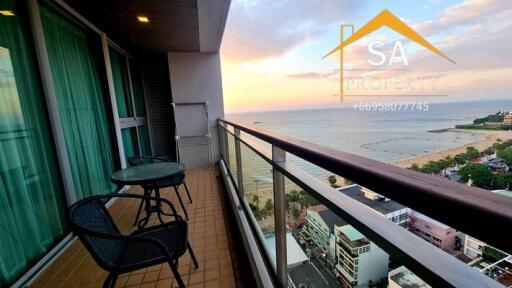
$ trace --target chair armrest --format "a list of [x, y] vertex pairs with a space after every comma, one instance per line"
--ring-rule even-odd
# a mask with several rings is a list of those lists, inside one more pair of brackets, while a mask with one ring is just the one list
[[[181, 220], [182, 218], [177, 212], [177, 211], [173, 204], [168, 200], [164, 198], [144, 195], [135, 194], [127, 193], [111, 193], [113, 194], [99, 195], [90, 197], [80, 200], [79, 202], [84, 201], [89, 201], [97, 199], [102, 200], [106, 202], [111, 199], [116, 198], [131, 198], [140, 199], [140, 201], [146, 201], [144, 200], [153, 201], [160, 201], [161, 203], [165, 203], [171, 209], [172, 213], [167, 215], [176, 217], [175, 218], [175, 220]], [[76, 204], [80, 204], [78, 202]]]

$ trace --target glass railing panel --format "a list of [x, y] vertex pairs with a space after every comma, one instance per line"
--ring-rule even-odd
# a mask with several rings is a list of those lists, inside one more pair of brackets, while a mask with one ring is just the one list
[[240, 143], [241, 149], [242, 172], [243, 184], [243, 191], [242, 200], [253, 223], [260, 241], [265, 249], [266, 255], [271, 264], [275, 267], [275, 257], [276, 253], [275, 238], [275, 218], [273, 181], [272, 166], [264, 159], [252, 150], [244, 143]]
[[405, 283], [412, 282], [414, 287], [430, 287], [427, 283], [418, 277], [390, 254], [365, 235], [356, 229], [345, 219], [324, 205], [317, 196], [304, 190], [290, 179], [286, 179], [287, 234], [287, 271], [289, 287], [308, 287], [314, 283], [316, 287], [404, 287]]
[[234, 136], [230, 133], [226, 131], [227, 143], [227, 149], [229, 164], [228, 162], [230, 172], [233, 177], [234, 184], [238, 187], [237, 170], [236, 159], [235, 144], [235, 140]]
[[[507, 253], [495, 248], [480, 240], [435, 219], [412, 209], [394, 200], [384, 196], [377, 191], [369, 189], [350, 180], [336, 175], [331, 174], [320, 178], [339, 192], [365, 205], [369, 210], [377, 213], [389, 221], [403, 228], [404, 233], [411, 233], [428, 243], [432, 245], [432, 249], [441, 250], [465, 264], [483, 273], [506, 287], [512, 286], [512, 257]], [[403, 264], [395, 262], [391, 256], [389, 270], [397, 269]], [[412, 272], [403, 270], [403, 274], [413, 274]], [[395, 278], [400, 278], [404, 275], [398, 274]], [[399, 273], [399, 268], [395, 273]]]

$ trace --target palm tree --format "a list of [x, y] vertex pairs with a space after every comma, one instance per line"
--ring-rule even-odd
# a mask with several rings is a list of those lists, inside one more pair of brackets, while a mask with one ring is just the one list
[[256, 207], [259, 208], [259, 204], [261, 203], [260, 197], [258, 195], [254, 195], [252, 198], [252, 202], [255, 203]]

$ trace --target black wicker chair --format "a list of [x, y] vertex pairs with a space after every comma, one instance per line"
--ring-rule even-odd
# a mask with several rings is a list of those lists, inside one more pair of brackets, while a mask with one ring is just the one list
[[[189, 199], [189, 202], [192, 203], [192, 199], [188, 188], [185, 181], [185, 173], [181, 173], [167, 180], [161, 181], [158, 184], [158, 188], [173, 187], [176, 193], [181, 206], [184, 212], [186, 218], [188, 219], [188, 214], [185, 207], [181, 197], [178, 191], [179, 186], [183, 184]], [[128, 158], [128, 162], [133, 166], [141, 165], [150, 163], [165, 162], [173, 161], [166, 156], [153, 156], [135, 155]], [[142, 210], [142, 206], [143, 205], [139, 206], [134, 225], [136, 225], [138, 221], [140, 214]]]
[[[177, 269], [179, 257], [183, 255], [188, 249], [196, 269], [198, 268], [198, 264], [187, 237], [188, 224], [177, 213], [173, 205], [167, 199], [131, 194], [123, 193], [89, 197], [81, 200], [72, 205], [67, 212], [71, 228], [76, 234], [99, 266], [110, 273], [104, 283], [103, 287], [114, 287], [118, 275], [162, 263], [168, 263], [180, 287], [185, 287]], [[113, 220], [104, 203], [113, 198], [135, 198], [141, 201], [155, 201], [169, 206], [172, 214], [166, 214], [174, 216], [175, 220], [135, 231], [129, 235], [122, 235]]]

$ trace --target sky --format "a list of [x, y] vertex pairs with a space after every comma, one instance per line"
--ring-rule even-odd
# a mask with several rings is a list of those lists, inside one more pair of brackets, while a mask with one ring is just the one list
[[[512, 52], [512, 3], [508, 0], [400, 0], [378, 1], [323, 0], [232, 0], [220, 51], [221, 59], [225, 111], [229, 113], [274, 110], [340, 107], [368, 101], [407, 101], [438, 102], [479, 101], [497, 99], [512, 99]], [[385, 26], [343, 49], [345, 94], [355, 95], [340, 101], [339, 51], [323, 59], [326, 54], [340, 43], [340, 24], [353, 24], [356, 31], [386, 8], [456, 63], [450, 62]], [[369, 51], [369, 45], [387, 58], [383, 65], [375, 66], [370, 65], [384, 58]], [[344, 41], [351, 35], [350, 28], [344, 28]], [[399, 47], [395, 47], [397, 42], [402, 43], [403, 56]], [[391, 66], [389, 62], [393, 53], [395, 57]], [[384, 95], [403, 95], [398, 97]]]

